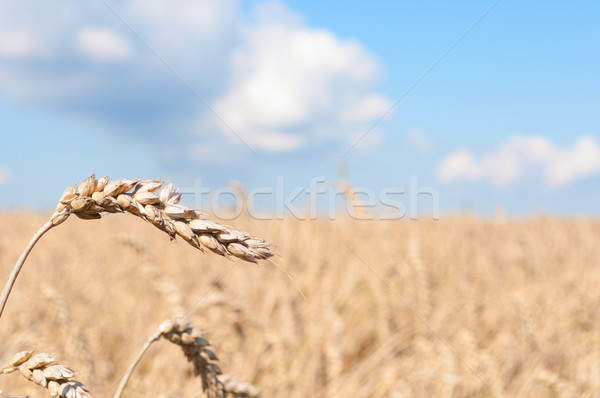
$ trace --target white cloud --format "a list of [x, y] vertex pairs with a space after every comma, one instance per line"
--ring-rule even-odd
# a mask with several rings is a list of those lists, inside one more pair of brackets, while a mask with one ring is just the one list
[[433, 143], [431, 139], [427, 134], [424, 129], [416, 127], [407, 132], [407, 138], [409, 142], [413, 147], [421, 152], [425, 153], [431, 151], [433, 147]]
[[537, 171], [541, 172], [546, 186], [553, 187], [559, 187], [567, 184], [579, 178], [600, 173], [600, 147], [594, 138], [586, 136], [580, 137], [571, 149], [564, 149], [555, 146], [545, 138], [540, 136], [531, 136], [527, 137], [516, 137], [501, 145], [493, 151], [482, 156], [477, 159], [471, 152], [465, 149], [458, 150], [447, 157], [438, 168], [438, 178], [442, 181], [448, 183], [461, 180], [487, 180], [493, 185], [499, 187], [507, 186], [518, 180], [522, 175]]
[[[276, 151], [298, 149], [320, 142], [324, 138], [348, 142], [354, 130], [362, 128], [366, 130], [371, 123], [388, 109], [389, 103], [386, 98], [374, 92], [374, 86], [380, 74], [377, 62], [359, 43], [349, 40], [341, 40], [329, 31], [307, 28], [299, 18], [271, 3], [259, 11], [261, 23], [248, 29], [240, 47], [235, 50], [232, 59], [232, 74], [230, 90], [216, 101], [215, 110], [238, 134], [263, 149]], [[322, 133], [324, 129], [328, 130], [324, 137]], [[272, 143], [270, 137], [276, 137]]]
[[132, 54], [132, 47], [129, 41], [110, 28], [90, 28], [83, 29], [78, 33], [77, 40], [77, 44], [80, 50], [89, 57], [102, 61], [107, 60], [115, 60], [127, 58]]
[[368, 121], [374, 121], [383, 115], [390, 107], [389, 101], [384, 97], [378, 94], [371, 94], [357, 100], [352, 104], [340, 111], [339, 118], [340, 121], [346, 123], [358, 123]]
[[579, 139], [574, 148], [570, 151], [560, 151], [556, 153], [554, 161], [550, 163], [547, 172], [547, 180], [551, 185], [556, 186], [565, 184], [576, 178], [582, 177], [600, 172], [600, 148], [597, 142], [591, 137], [584, 137]]
[[239, 1], [235, 0], [179, 0], [175, 5], [172, 1], [162, 0], [126, 0], [121, 14], [128, 21], [135, 21], [134, 29], [153, 49], [185, 78], [188, 83], [195, 83], [200, 79], [215, 80], [217, 73], [222, 74], [226, 71], [222, 62], [226, 60], [235, 45], [244, 22]]
[[249, 131], [249, 136], [253, 138], [252, 144], [263, 149], [275, 152], [287, 152], [302, 148], [305, 144], [305, 139], [299, 134], [288, 134], [276, 131], [267, 131], [263, 130], [254, 132]]
[[367, 134], [365, 130], [360, 130], [353, 133], [350, 137], [350, 142], [353, 146], [352, 150], [353, 149], [361, 153], [371, 153], [377, 149], [381, 144], [383, 140], [383, 136], [381, 132], [374, 130], [370, 130]]
[[0, 169], [0, 186], [4, 185], [11, 180], [11, 175], [9, 171], [5, 169]]
[[[39, 0], [24, 2], [9, 0], [0, 3], [0, 94], [7, 94], [23, 104], [93, 121], [117, 135], [131, 134], [152, 144], [158, 153], [202, 154], [209, 147], [240, 162], [252, 154], [213, 116], [202, 101], [207, 103], [252, 149], [285, 153], [302, 151], [339, 153], [348, 148], [356, 131], [365, 131], [391, 104], [376, 88], [382, 73], [378, 62], [358, 41], [343, 39], [328, 30], [311, 28], [282, 2], [261, 3], [251, 16], [245, 14], [240, 0], [180, 0], [176, 6], [166, 0], [125, 0], [111, 5], [115, 12], [169, 65], [168, 69], [99, 2], [77, 2], [58, 0], [50, 3]], [[376, 146], [382, 135], [374, 134], [364, 145]], [[21, 57], [16, 61], [1, 58], [2, 52]], [[186, 84], [173, 77], [170, 67]], [[190, 95], [189, 86], [202, 100]], [[206, 161], [207, 156], [197, 156], [198, 161]], [[192, 145], [203, 149], [189, 150]]]
[[464, 148], [453, 153], [447, 157], [438, 169], [438, 178], [445, 182], [450, 182], [461, 179], [474, 180], [481, 178], [482, 174], [482, 169], [469, 151]]
[[35, 54], [38, 48], [38, 43], [32, 32], [24, 29], [4, 29], [0, 31], [0, 57], [15, 58], [30, 56]]

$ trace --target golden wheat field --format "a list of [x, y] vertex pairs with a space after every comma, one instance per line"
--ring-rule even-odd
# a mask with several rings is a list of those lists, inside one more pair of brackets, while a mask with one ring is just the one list
[[[243, 217], [226, 223], [273, 242], [277, 262], [290, 273], [292, 280], [270, 262], [253, 264], [201, 253], [181, 240], [173, 243], [160, 231], [133, 217], [112, 214], [94, 222], [71, 218], [45, 235], [33, 250], [16, 283], [0, 323], [0, 368], [21, 349], [52, 353], [78, 372], [77, 379], [87, 385], [95, 397], [112, 396], [123, 374], [144, 343], [165, 319], [185, 314], [211, 344], [223, 372], [256, 386], [265, 397], [600, 397], [600, 222], [539, 217], [525, 220], [483, 220], [468, 216], [416, 221], [298, 220], [260, 221]], [[123, 397], [192, 397], [201, 391], [201, 383], [178, 347], [162, 339], [153, 345], [133, 373]], [[0, 275], [5, 282], [19, 254], [48, 215], [13, 213], [0, 215]], [[6, 396], [47, 396], [47, 392], [17, 374], [0, 375], [0, 388]]]

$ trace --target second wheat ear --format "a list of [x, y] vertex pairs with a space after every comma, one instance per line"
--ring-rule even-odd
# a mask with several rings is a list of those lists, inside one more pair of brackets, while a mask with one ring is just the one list
[[51, 217], [35, 234], [17, 261], [0, 297], [0, 318], [3, 312], [12, 288], [27, 257], [39, 239], [48, 231], [66, 221], [71, 214], [86, 220], [100, 219], [103, 213], [127, 213], [141, 218], [168, 234], [171, 239], [182, 238], [192, 246], [202, 251], [206, 249], [222, 256], [235, 257], [248, 262], [256, 263], [260, 260], [265, 260], [274, 256], [269, 243], [261, 238], [212, 221], [204, 214], [180, 204], [181, 195], [172, 183], [166, 184], [161, 180], [125, 179], [110, 181], [108, 176], [98, 179], [93, 174], [80, 183], [66, 189], [62, 195], [55, 211]]

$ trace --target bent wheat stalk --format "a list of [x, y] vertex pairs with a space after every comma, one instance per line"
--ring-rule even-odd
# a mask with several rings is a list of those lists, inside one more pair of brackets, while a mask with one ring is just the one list
[[19, 274], [29, 254], [37, 242], [45, 233], [58, 224], [52, 220], [60, 220], [63, 214], [54, 213], [50, 220], [45, 223], [36, 233], [26, 247], [17, 261], [2, 292], [0, 299], [0, 317], [1, 317], [10, 293]]
[[[202, 251], [206, 249], [223, 256], [233, 256], [246, 261], [256, 263], [260, 260], [265, 260], [274, 256], [269, 243], [260, 238], [211, 221], [202, 213], [179, 204], [181, 195], [171, 183], [163, 187], [166, 182], [159, 180], [122, 179], [109, 182], [109, 176], [97, 179], [92, 175], [79, 184], [65, 190], [53, 215], [35, 234], [17, 261], [0, 297], [0, 317], [1, 317], [10, 293], [27, 257], [38, 240], [49, 230], [65, 221], [72, 214], [84, 220], [100, 219], [102, 213], [128, 213], [144, 219], [174, 239], [178, 236], [182, 238], [194, 247]], [[155, 193], [161, 188], [160, 193]]]
[[81, 383], [73, 379], [75, 372], [68, 367], [57, 363], [57, 359], [53, 355], [45, 353], [33, 354], [33, 351], [23, 351], [14, 355], [6, 367], [0, 368], [0, 374], [12, 373], [18, 371], [28, 380], [47, 390], [53, 398], [92, 398], [90, 391]]

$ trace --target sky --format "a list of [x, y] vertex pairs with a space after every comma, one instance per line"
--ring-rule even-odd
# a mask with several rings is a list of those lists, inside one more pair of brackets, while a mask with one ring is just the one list
[[600, 24], [600, 4], [593, 2], [532, 1], [394, 2], [301, 1], [101, 0], [88, 2], [4, 0], [0, 6], [0, 209], [52, 207], [64, 188], [94, 173], [115, 178], [170, 178], [185, 189], [201, 185], [215, 191], [236, 179], [252, 192], [283, 191], [261, 200], [268, 207], [298, 189], [308, 190], [317, 180], [333, 190], [338, 177], [344, 177], [366, 198], [394, 191], [407, 207], [414, 192], [435, 192], [441, 213], [471, 211], [489, 215], [501, 207], [511, 214], [600, 215]]

